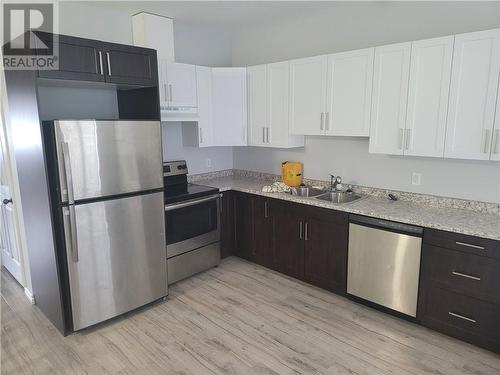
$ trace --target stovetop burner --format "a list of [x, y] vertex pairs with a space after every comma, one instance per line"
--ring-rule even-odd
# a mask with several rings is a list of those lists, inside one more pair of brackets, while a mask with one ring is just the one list
[[220, 189], [202, 185], [187, 183], [187, 174], [188, 172], [186, 163], [183, 159], [177, 161], [171, 161], [163, 163], [164, 187], [164, 198], [165, 204], [168, 204], [193, 199], [218, 193]]

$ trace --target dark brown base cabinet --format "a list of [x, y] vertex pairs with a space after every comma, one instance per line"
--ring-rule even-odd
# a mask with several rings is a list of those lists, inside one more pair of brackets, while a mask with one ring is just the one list
[[226, 211], [222, 213], [222, 241], [223, 255], [228, 255], [231, 247], [233, 254], [287, 275], [344, 295], [346, 288], [348, 214], [341, 212], [308, 206], [240, 192], [224, 193], [223, 207], [229, 207], [231, 212]]
[[422, 252], [421, 277], [419, 295], [418, 317], [422, 325], [496, 352], [500, 354], [500, 242], [447, 232], [426, 229], [424, 233], [424, 242]]
[[[346, 295], [348, 239], [348, 213], [284, 201], [246, 193], [230, 191], [224, 193], [222, 208], [222, 256], [235, 255], [314, 285], [342, 295]], [[496, 241], [425, 228], [423, 242], [417, 320], [424, 326], [496, 352], [500, 354], [500, 241]]]

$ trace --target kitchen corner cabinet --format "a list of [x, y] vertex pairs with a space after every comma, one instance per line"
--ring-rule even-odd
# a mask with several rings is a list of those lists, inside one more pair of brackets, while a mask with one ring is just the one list
[[236, 255], [287, 275], [344, 295], [346, 287], [348, 217], [346, 213], [282, 201], [276, 199], [238, 192], [234, 192], [233, 207], [234, 223], [232, 227], [234, 235], [233, 253]]
[[498, 81], [500, 70], [500, 29], [456, 35], [453, 59], [445, 150], [444, 156], [450, 158], [457, 158], [483, 160], [490, 160], [491, 143], [498, 90]]
[[282, 62], [278, 63], [255, 66], [247, 68], [248, 102], [248, 119], [249, 145], [281, 148], [300, 147], [304, 146], [304, 137], [300, 136], [290, 135], [289, 128], [289, 62]]
[[246, 68], [212, 68], [212, 117], [214, 132], [214, 141], [216, 146], [247, 146], [247, 85]]
[[411, 46], [411, 42], [384, 46], [375, 48], [372, 104], [371, 109], [371, 119], [369, 153], [377, 153], [403, 155], [404, 145], [404, 135], [409, 77]]

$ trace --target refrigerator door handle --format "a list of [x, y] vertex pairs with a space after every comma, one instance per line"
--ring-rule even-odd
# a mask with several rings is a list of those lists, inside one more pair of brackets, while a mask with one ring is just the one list
[[72, 176], [71, 166], [69, 154], [69, 146], [67, 142], [63, 142], [62, 145], [62, 153], [64, 165], [66, 184], [66, 188], [68, 200], [69, 205], [74, 204], [74, 196]]
[[67, 240], [70, 243], [65, 245], [70, 248], [71, 258], [74, 263], [78, 262], [79, 258], [78, 248], [77, 233], [76, 222], [75, 207], [73, 205], [62, 208], [64, 215], [68, 217], [69, 223], [69, 228]]

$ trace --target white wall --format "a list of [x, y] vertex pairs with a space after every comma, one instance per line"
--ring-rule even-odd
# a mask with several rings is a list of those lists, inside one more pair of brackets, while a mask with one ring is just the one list
[[[85, 3], [61, 2], [59, 6], [59, 33], [126, 44], [132, 44], [132, 31], [131, 16], [139, 10], [148, 10], [147, 6], [143, 6], [137, 1], [134, 6], [124, 7], [115, 7], [101, 6], [95, 3]], [[231, 66], [231, 35], [216, 26], [198, 25], [194, 23], [184, 23], [178, 20], [174, 20], [175, 61], [200, 65], [213, 66]], [[184, 148], [182, 144], [182, 135], [179, 123], [167, 124], [163, 123], [162, 128], [165, 160], [181, 158], [187, 160], [190, 173], [201, 173], [232, 168], [232, 148], [212, 148], [208, 149]], [[206, 158], [211, 158], [211, 168], [206, 168]]]
[[[320, 13], [299, 15], [295, 19], [250, 30], [242, 30], [233, 37], [233, 65], [249, 65], [379, 45], [389, 43], [414, 40], [457, 33], [500, 27], [500, 2], [484, 3], [434, 3], [420, 2], [396, 3], [392, 2], [374, 3], [331, 4], [331, 10], [323, 9]], [[306, 147], [289, 151], [238, 147], [233, 149], [234, 167], [278, 174], [280, 162], [287, 160], [302, 161], [305, 165], [305, 177], [327, 180], [330, 173], [341, 175], [345, 181], [357, 184], [500, 203], [500, 163], [426, 158], [396, 157], [368, 154], [368, 140], [351, 138], [306, 137]], [[418, 186], [411, 185], [411, 172], [422, 172], [422, 184]]]

